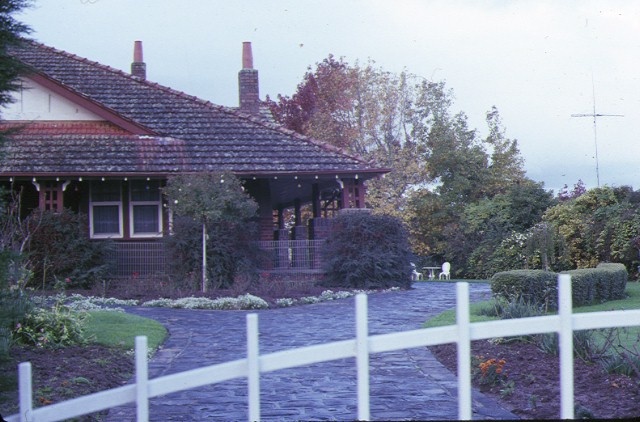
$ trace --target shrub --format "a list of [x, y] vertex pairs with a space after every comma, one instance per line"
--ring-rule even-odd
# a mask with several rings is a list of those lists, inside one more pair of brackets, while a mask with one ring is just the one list
[[88, 315], [86, 312], [75, 312], [60, 303], [58, 303], [49, 309], [43, 308], [36, 308], [32, 311], [26, 314], [25, 318], [20, 322], [16, 326], [13, 333], [13, 338], [17, 343], [31, 345], [42, 348], [55, 347], [61, 347], [86, 343], [86, 339], [84, 336], [84, 323]]
[[16, 261], [20, 263], [20, 257], [15, 255], [12, 251], [6, 250], [0, 252], [0, 358], [8, 356], [12, 342], [12, 330], [16, 325], [32, 307], [31, 301], [20, 287], [20, 283], [16, 282], [12, 269], [16, 267]]
[[627, 271], [623, 264], [606, 263], [599, 264], [597, 268], [582, 269], [567, 271], [566, 273], [571, 275], [572, 281], [573, 306], [581, 306], [624, 298], [627, 279]]
[[607, 356], [601, 360], [601, 364], [605, 371], [610, 374], [617, 374], [629, 376], [629, 377], [634, 376], [640, 377], [640, 356], [628, 353], [616, 353]]
[[[244, 190], [243, 182], [233, 174], [225, 173], [206, 172], [206, 173], [173, 176], [169, 178], [163, 192], [168, 200], [168, 205], [175, 215], [184, 217], [182, 226], [187, 244], [193, 245], [195, 228], [187, 222], [197, 223], [199, 229], [200, 248], [179, 249], [178, 253], [189, 259], [189, 267], [183, 267], [182, 271], [192, 275], [199, 273], [202, 291], [206, 291], [210, 283], [214, 288], [228, 287], [232, 284], [236, 275], [253, 273], [257, 276], [251, 268], [254, 256], [247, 240], [255, 219], [258, 205]], [[178, 227], [174, 227], [176, 236], [179, 232]], [[206, 266], [203, 258], [203, 248], [206, 259]], [[196, 261], [199, 265], [193, 265], [192, 261]], [[182, 243], [178, 241], [174, 245]]]
[[33, 273], [34, 284], [45, 286], [53, 284], [56, 279], [65, 280], [68, 287], [90, 287], [94, 282], [102, 279], [106, 276], [108, 269], [105, 259], [109, 246], [109, 242], [92, 242], [88, 237], [86, 232], [87, 224], [87, 215], [75, 213], [66, 209], [61, 212], [45, 211], [35, 211], [29, 218], [34, 228], [31, 239], [26, 250]]
[[[256, 237], [256, 230], [255, 225], [249, 222], [226, 222], [208, 227], [207, 254], [207, 277], [210, 284], [214, 289], [231, 287], [236, 278], [240, 276], [248, 277], [251, 283], [257, 280], [257, 269], [262, 253], [253, 241]], [[177, 217], [174, 221], [174, 234], [165, 238], [168, 253], [169, 271], [173, 277], [182, 280], [191, 280], [193, 289], [197, 286], [201, 277], [202, 249], [202, 227], [200, 223], [188, 217]]]
[[23, 291], [16, 289], [12, 290], [6, 289], [0, 289], [0, 357], [8, 356], [12, 341], [12, 330], [24, 317], [32, 307], [31, 303]]
[[[574, 356], [586, 362], [593, 362], [601, 357], [604, 351], [604, 347], [600, 346], [596, 338], [596, 334], [599, 330], [582, 330], [573, 332], [573, 338]], [[539, 349], [556, 357], [559, 353], [559, 339], [557, 333], [546, 333], [535, 336], [535, 342]]]
[[374, 215], [364, 212], [352, 212], [339, 215], [333, 223], [332, 231], [323, 249], [324, 267], [326, 275], [323, 285], [335, 287], [370, 289], [376, 289], [394, 287], [409, 288], [411, 283], [410, 276], [411, 272], [410, 259], [412, 255], [408, 241], [407, 234], [401, 222], [394, 217], [381, 215]]
[[491, 288], [494, 297], [503, 299], [509, 302], [515, 302], [522, 301], [526, 303], [538, 305], [544, 305], [547, 309], [557, 307], [557, 274], [553, 272], [538, 270], [515, 270], [496, 273], [491, 279]]

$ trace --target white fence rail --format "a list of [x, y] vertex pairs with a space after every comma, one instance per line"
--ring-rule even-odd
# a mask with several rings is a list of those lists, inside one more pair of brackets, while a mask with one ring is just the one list
[[356, 337], [352, 339], [281, 351], [263, 355], [259, 354], [258, 315], [247, 314], [247, 358], [200, 368], [148, 380], [147, 343], [146, 337], [136, 337], [136, 367], [135, 384], [129, 385], [34, 409], [33, 404], [30, 363], [19, 364], [20, 413], [7, 417], [8, 422], [27, 422], [58, 421], [130, 403], [136, 403], [137, 421], [149, 421], [149, 398], [242, 377], [248, 378], [248, 421], [260, 420], [260, 373], [351, 357], [356, 357], [358, 420], [370, 420], [369, 391], [369, 356], [376, 353], [457, 342], [458, 364], [458, 419], [471, 419], [471, 340], [554, 332], [558, 333], [560, 347], [561, 419], [572, 419], [574, 415], [573, 364], [573, 330], [579, 330], [640, 325], [640, 310], [572, 314], [571, 280], [569, 275], [559, 275], [559, 310], [558, 315], [475, 323], [469, 323], [469, 287], [467, 283], [457, 283], [456, 325], [368, 336], [367, 295], [356, 296]]

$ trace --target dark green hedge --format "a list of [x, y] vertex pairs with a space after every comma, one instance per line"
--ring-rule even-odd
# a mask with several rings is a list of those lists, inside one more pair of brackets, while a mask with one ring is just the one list
[[572, 280], [573, 306], [580, 306], [587, 305], [620, 299], [624, 298], [627, 279], [627, 272], [624, 264], [604, 263], [595, 268], [574, 270], [563, 272], [571, 275]]
[[496, 273], [491, 280], [491, 286], [494, 297], [502, 298], [510, 302], [522, 300], [527, 303], [545, 305], [549, 308], [555, 308], [557, 305], [557, 274], [553, 272], [541, 270], [514, 270]]
[[[540, 270], [515, 270], [497, 273], [492, 277], [491, 282], [492, 294], [496, 297], [511, 301], [522, 300], [526, 302], [544, 306], [548, 309], [557, 309], [557, 273]], [[574, 307], [589, 305], [624, 298], [627, 279], [627, 272], [624, 264], [604, 263], [595, 268], [574, 270], [562, 272], [571, 276], [573, 304]]]

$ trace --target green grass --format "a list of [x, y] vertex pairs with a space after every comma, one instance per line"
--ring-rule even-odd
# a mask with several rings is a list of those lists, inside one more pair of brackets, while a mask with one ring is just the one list
[[163, 342], [167, 335], [166, 329], [159, 323], [153, 320], [146, 318], [121, 312], [103, 311], [92, 311], [88, 319], [85, 333], [92, 338], [95, 343], [107, 346], [123, 348], [124, 349], [134, 349], [135, 345], [135, 337], [141, 335], [147, 336], [149, 349], [154, 350]]
[[[574, 313], [593, 312], [628, 309], [640, 309], [640, 282], [628, 282], [626, 290], [627, 298], [619, 300], [606, 302], [601, 304], [579, 307], [574, 309]], [[455, 324], [455, 309], [451, 309], [443, 312], [425, 322], [424, 327], [427, 328], [441, 326], [451, 325]], [[479, 310], [490, 305], [494, 302], [490, 300], [471, 304], [470, 307], [470, 322], [476, 322], [496, 320], [500, 318], [480, 315]]]
[[[640, 309], [640, 282], [628, 282], [626, 289], [627, 296], [625, 299], [610, 301], [600, 304], [574, 308], [574, 313], [597, 312], [617, 310], [621, 310]], [[456, 318], [456, 313], [454, 308], [443, 312], [425, 322], [423, 326], [427, 328], [451, 325], [455, 324]], [[479, 311], [485, 307], [492, 306], [493, 300], [470, 304], [470, 322], [477, 322], [498, 320], [498, 317], [492, 317], [481, 315]], [[640, 326], [636, 326], [622, 329], [619, 340], [622, 345], [631, 348], [635, 345], [637, 340], [640, 335]]]

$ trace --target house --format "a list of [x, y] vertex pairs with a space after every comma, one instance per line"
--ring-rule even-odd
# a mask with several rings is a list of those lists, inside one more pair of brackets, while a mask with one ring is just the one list
[[[135, 41], [131, 74], [30, 40], [24, 40], [21, 46], [9, 49], [11, 54], [27, 65], [29, 71], [21, 80], [21, 89], [15, 93], [15, 102], [1, 111], [2, 128], [21, 128], [3, 147], [0, 169], [0, 182], [22, 187], [24, 209], [60, 210], [64, 207], [88, 214], [87, 236], [93, 239], [112, 239], [117, 247], [119, 271], [122, 275], [157, 271], [162, 265], [161, 239], [169, 233], [170, 216], [163, 204], [161, 188], [169, 175], [218, 171], [232, 172], [245, 181], [245, 188], [259, 206], [260, 241], [318, 238], [330, 209], [356, 209], [365, 207], [366, 181], [389, 172], [324, 143], [287, 130], [275, 124], [264, 112], [259, 97], [258, 71], [254, 69], [250, 43], [243, 43], [242, 68], [239, 72], [239, 108], [223, 107], [147, 80], [141, 42]], [[285, 209], [294, 209], [296, 225], [291, 232], [283, 232], [282, 214]], [[313, 218], [304, 223], [300, 217], [300, 208], [311, 203]], [[287, 267], [290, 261], [276, 266]]]

